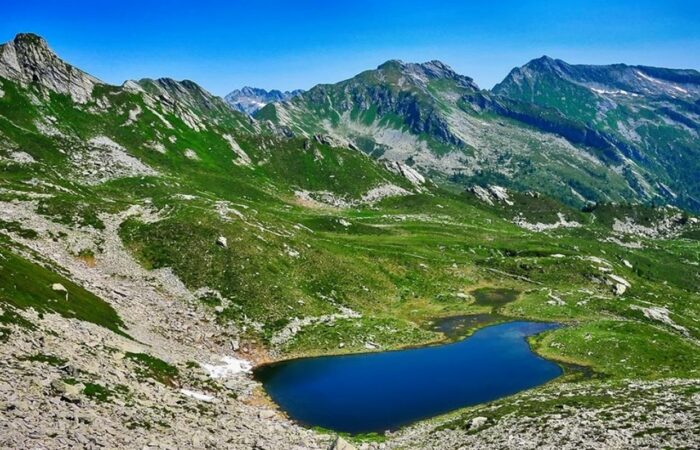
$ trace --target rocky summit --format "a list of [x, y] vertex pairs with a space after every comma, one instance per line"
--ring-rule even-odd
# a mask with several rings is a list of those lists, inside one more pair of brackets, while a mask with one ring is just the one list
[[[374, 449], [697, 448], [700, 444], [700, 236], [698, 167], [699, 75], [696, 71], [620, 65], [580, 66], [545, 57], [515, 69], [490, 92], [439, 61], [416, 64], [393, 60], [341, 82], [290, 93], [243, 88], [222, 100], [192, 81], [157, 77], [110, 85], [63, 61], [39, 35], [20, 34], [0, 50], [0, 448], [86, 448]], [[298, 357], [375, 352], [444, 344], [469, 337], [478, 328], [506, 321], [555, 322], [527, 340], [531, 351], [557, 365], [560, 375], [545, 384], [384, 431], [352, 435], [294, 420], [268, 396], [258, 375], [265, 364]], [[350, 404], [338, 407], [338, 415], [363, 414]], [[430, 399], [430, 391], [408, 394]]]

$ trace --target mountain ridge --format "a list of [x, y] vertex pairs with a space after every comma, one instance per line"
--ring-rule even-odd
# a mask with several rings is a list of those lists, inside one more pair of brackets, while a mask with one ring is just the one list
[[[558, 158], [577, 159], [576, 164], [591, 170], [593, 166], [577, 155], [589, 154], [598, 167], [608, 167], [606, 177], [616, 178], [616, 193], [611, 196], [606, 184], [582, 172], [570, 183], [567, 167], [552, 167], [554, 177], [546, 192], [576, 205], [582, 196], [588, 201], [619, 201], [623, 199], [647, 202], [654, 200], [700, 209], [700, 187], [694, 179], [695, 153], [699, 150], [692, 137], [700, 121], [696, 113], [698, 88], [694, 83], [699, 74], [693, 70], [679, 70], [619, 64], [605, 66], [573, 65], [544, 55], [514, 70], [491, 91], [479, 89], [470, 77], [459, 75], [442, 62], [434, 61], [420, 64], [391, 60], [339, 83], [318, 85], [291, 101], [268, 105], [256, 113], [256, 117], [282, 125], [302, 135], [327, 133], [375, 155], [404, 163], [416, 163], [420, 169], [450, 179], [460, 178], [467, 183], [480, 183], [478, 173], [489, 172], [503, 183], [519, 189], [541, 187], [541, 180], [516, 182], [524, 160], [505, 170], [497, 165], [480, 163], [494, 157], [486, 149], [496, 150], [500, 146], [510, 147], [525, 160], [537, 151], [526, 143], [534, 138], [541, 141], [551, 134], [565, 139], [577, 149], [552, 143]], [[598, 111], [591, 111], [589, 105], [597, 100], [600, 110], [613, 109], [627, 121], [630, 114], [619, 100], [620, 96], [635, 97], [639, 107], [653, 106], [657, 110], [655, 122], [671, 131], [691, 128], [691, 132], [677, 136], [682, 164], [660, 151], [652, 130], [646, 144], [635, 138], [634, 128], [647, 126], [641, 121], [619, 129], [594, 123]], [[538, 101], [526, 83], [515, 95], [514, 88], [538, 73], [547, 74], [553, 87], [544, 93], [555, 92], [559, 83], [581, 92], [585, 101], [577, 102]], [[498, 124], [507, 127], [499, 137], [487, 132], [493, 121], [487, 114], [504, 117]], [[561, 183], [570, 185], [571, 190], [557, 188]], [[675, 80], [666, 83], [652, 75]]]
[[228, 104], [239, 111], [251, 115], [267, 104], [273, 102], [277, 102], [287, 100], [304, 92], [300, 89], [289, 91], [282, 91], [274, 89], [268, 91], [264, 89], [247, 86], [239, 89], [235, 89], [225, 96], [224, 99]]
[[[294, 91], [286, 93], [243, 88], [240, 94], [269, 95], [265, 101], [253, 100], [256, 118], [307, 137], [317, 134], [329, 135], [338, 143], [362, 150], [378, 158], [416, 166], [419, 171], [435, 174], [447, 181], [470, 185], [492, 179], [518, 189], [537, 188], [573, 204], [601, 201], [652, 201], [656, 198], [693, 209], [700, 208], [700, 185], [693, 175], [697, 162], [693, 155], [699, 151], [693, 137], [699, 127], [700, 73], [691, 69], [669, 69], [620, 64], [606, 65], [572, 65], [545, 55], [515, 69], [490, 91], [480, 89], [472, 78], [457, 73], [443, 62], [408, 63], [390, 59], [375, 68], [334, 84], [321, 84], [305, 92]], [[95, 86], [106, 84], [58, 59], [42, 38], [32, 34], [21, 34], [1, 48], [2, 73], [25, 84], [38, 83], [49, 90], [70, 95], [76, 101], [85, 103]], [[226, 116], [232, 107], [230, 101], [214, 96], [192, 81], [162, 79], [127, 82], [122, 86], [145, 89], [194, 125], [197, 120], [178, 110], [178, 102], [205, 114]], [[554, 176], [545, 188], [540, 181], [520, 178], [523, 162], [513, 161], [513, 150], [519, 159], [531, 158], [535, 149], [528, 142], [534, 138], [549, 145], [561, 158], [577, 160], [576, 165], [587, 164], [581, 155], [587, 153], [608, 168], [606, 176], [618, 179], [608, 187], [583, 171], [572, 181], [564, 176], [565, 166], [550, 168]], [[665, 143], [681, 150], [676, 156], [661, 149], [654, 130], [643, 122], [636, 109], [653, 107], [654, 121], [675, 135]], [[495, 122], [507, 128], [499, 136], [490, 131], [494, 122], [486, 113], [507, 118], [509, 122]], [[570, 89], [572, 100], [563, 103], [550, 96], [558, 89]], [[552, 87], [539, 96], [531, 82]], [[550, 139], [549, 134], [568, 140], [576, 149]], [[510, 167], [488, 162], [510, 157]], [[621, 117], [616, 124], [605, 123], [607, 117]], [[563, 182], [571, 189], [555, 188]]]

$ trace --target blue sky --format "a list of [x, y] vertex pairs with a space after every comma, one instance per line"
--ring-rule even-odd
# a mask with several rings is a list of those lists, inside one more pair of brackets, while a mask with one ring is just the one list
[[391, 0], [317, 1], [149, 1], [10, 1], [4, 2], [0, 19], [0, 40], [8, 41], [18, 32], [32, 31], [45, 37], [53, 49], [69, 62], [110, 83], [121, 84], [125, 79], [168, 76], [178, 79], [192, 79], [219, 96], [244, 85], [283, 89], [304, 88], [345, 79], [390, 59], [421, 62], [439, 58], [459, 72], [473, 77], [481, 87], [489, 88], [502, 79], [510, 69], [544, 54], [574, 63], [624, 63], [700, 69], [700, 1], [606, 1], [444, 1]]

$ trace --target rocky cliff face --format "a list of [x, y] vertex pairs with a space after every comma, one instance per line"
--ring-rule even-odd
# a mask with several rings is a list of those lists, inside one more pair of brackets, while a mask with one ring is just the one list
[[[178, 81], [168, 78], [160, 78], [155, 80], [149, 79], [143, 79], [137, 82], [130, 81], [125, 84], [126, 87], [135, 91], [142, 91], [148, 94], [148, 98], [151, 103], [156, 103], [168, 112], [178, 116], [193, 129], [207, 129], [203, 117], [218, 123], [238, 113], [231, 110], [221, 98], [213, 95], [197, 84], [189, 80]], [[242, 117], [237, 119], [241, 121]]]
[[19, 82], [25, 85], [35, 85], [46, 91], [70, 95], [73, 100], [79, 103], [84, 103], [88, 101], [95, 85], [101, 83], [98, 79], [64, 62], [54, 54], [43, 38], [33, 34], [18, 34], [14, 40], [0, 46], [0, 76]]
[[237, 89], [231, 92], [224, 97], [225, 101], [232, 107], [237, 110], [251, 115], [269, 103], [284, 101], [303, 93], [303, 90], [284, 91], [274, 90], [266, 91], [268, 90], [246, 86], [240, 89]]

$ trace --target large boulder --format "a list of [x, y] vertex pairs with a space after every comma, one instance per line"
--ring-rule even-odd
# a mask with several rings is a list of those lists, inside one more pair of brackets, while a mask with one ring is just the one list
[[338, 436], [336, 440], [332, 445], [330, 449], [331, 450], [357, 450], [357, 448], [348, 442], [344, 439], [342, 437]]

